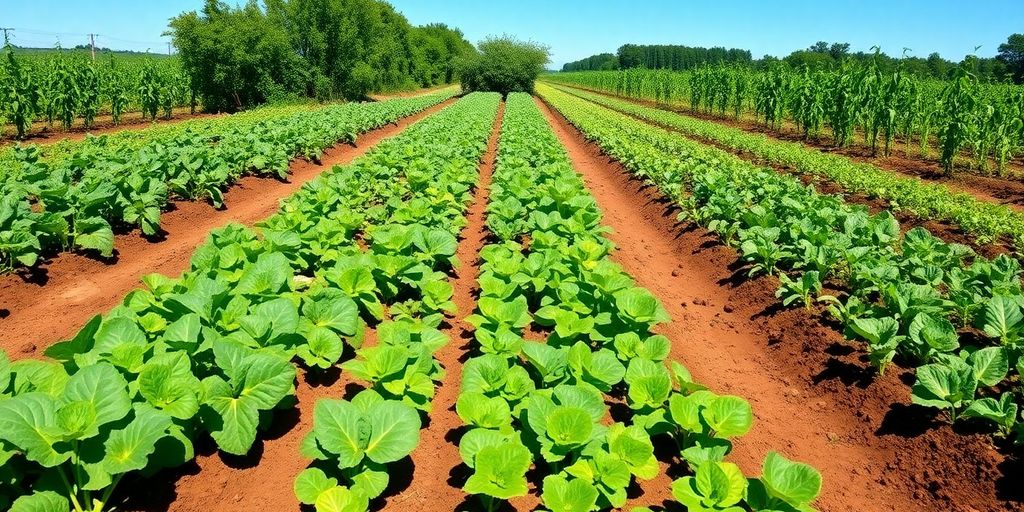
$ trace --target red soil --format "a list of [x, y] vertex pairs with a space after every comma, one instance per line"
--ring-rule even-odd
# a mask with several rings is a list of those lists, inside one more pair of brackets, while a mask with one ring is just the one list
[[719, 392], [739, 395], [751, 401], [756, 416], [755, 429], [738, 441], [731, 457], [748, 475], [759, 475], [762, 460], [770, 449], [812, 465], [824, 474], [824, 488], [816, 504], [821, 511], [900, 511], [923, 510], [994, 511], [1020, 509], [1019, 463], [996, 452], [985, 434], [955, 432], [929, 412], [909, 404], [908, 370], [892, 366], [884, 377], [877, 377], [863, 358], [863, 350], [830, 327], [820, 314], [778, 307], [774, 292], [778, 284], [774, 278], [746, 279], [735, 251], [718, 243], [716, 238], [697, 226], [676, 221], [677, 208], [652, 187], [632, 179], [628, 171], [585, 140], [561, 116], [541, 105], [605, 215], [604, 222], [616, 231], [609, 236], [619, 248], [612, 257], [643, 286], [659, 297], [675, 321], [658, 329], [675, 343], [671, 356], [687, 365], [696, 379]]
[[226, 208], [218, 210], [204, 202], [175, 201], [161, 219], [162, 237], [155, 240], [144, 239], [137, 231], [115, 236], [115, 256], [107, 261], [76, 253], [64, 253], [28, 272], [0, 276], [0, 349], [8, 351], [13, 359], [38, 355], [48, 345], [71, 336], [94, 315], [118, 304], [126, 293], [139, 285], [139, 278], [150, 273], [177, 275], [187, 268], [192, 253], [206, 238], [210, 231], [231, 222], [252, 224], [276, 212], [280, 200], [296, 191], [305, 183], [335, 165], [345, 164], [362, 155], [381, 140], [398, 134], [411, 124], [455, 101], [453, 99], [395, 123], [361, 135], [354, 146], [340, 144], [326, 151], [319, 164], [303, 160], [293, 161], [288, 181], [255, 177], [245, 177], [224, 193]]

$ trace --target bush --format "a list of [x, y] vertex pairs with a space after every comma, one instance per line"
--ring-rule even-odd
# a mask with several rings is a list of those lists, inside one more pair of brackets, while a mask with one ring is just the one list
[[464, 63], [460, 75], [463, 91], [494, 91], [506, 95], [510, 92], [533, 92], [533, 85], [536, 78], [544, 69], [549, 60], [549, 47], [533, 42], [524, 42], [508, 36], [497, 38], [489, 38], [478, 44], [479, 52]]

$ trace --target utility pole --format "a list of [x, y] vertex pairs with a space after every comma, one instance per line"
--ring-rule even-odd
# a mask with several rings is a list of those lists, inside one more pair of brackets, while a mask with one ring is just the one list
[[8, 32], [12, 32], [16, 29], [8, 27], [0, 27], [0, 28], [4, 33], [4, 44], [5, 46], [9, 44], [9, 39]]
[[171, 42], [167, 42], [168, 54], [169, 56], [172, 55], [172, 51]]
[[88, 34], [90, 41], [92, 60], [95, 61], [95, 39], [94, 39], [97, 34], [89, 33], [91, 34]]

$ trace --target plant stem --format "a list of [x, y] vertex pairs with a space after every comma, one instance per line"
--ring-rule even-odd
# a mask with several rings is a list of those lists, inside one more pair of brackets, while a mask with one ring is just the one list
[[104, 492], [102, 497], [100, 501], [94, 504], [93, 512], [103, 512], [105, 506], [112, 494], [115, 488], [118, 484], [124, 473], [122, 473], [115, 476], [111, 484]]
[[66, 475], [63, 466], [58, 466], [57, 471], [68, 491], [68, 495], [76, 512], [85, 512], [78, 500], [76, 490], [71, 484]]

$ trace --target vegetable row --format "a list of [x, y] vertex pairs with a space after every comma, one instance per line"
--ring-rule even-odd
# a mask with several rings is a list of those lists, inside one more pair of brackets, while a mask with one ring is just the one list
[[[443, 271], [451, 267], [456, 244], [452, 229], [459, 224], [475, 175], [475, 168], [498, 103], [497, 95], [474, 94], [382, 143], [353, 165], [335, 168], [307, 184], [281, 206], [280, 211], [254, 229], [233, 225], [216, 231], [193, 255], [189, 270], [176, 280], [156, 274], [144, 277], [145, 288], [133, 291], [107, 315], [94, 318], [71, 340], [48, 347], [49, 359], [23, 359], [11, 362], [0, 353], [0, 508], [22, 511], [105, 511], [116, 503], [113, 492], [122, 479], [145, 477], [192, 460], [196, 438], [209, 436], [224, 453], [245, 454], [279, 409], [293, 407], [297, 364], [310, 373], [336, 365], [349, 347], [359, 349], [367, 323], [374, 323], [383, 340], [437, 339], [435, 327], [444, 311], [451, 311], [451, 288]], [[382, 401], [389, 384], [373, 384]], [[408, 413], [394, 413], [395, 422], [407, 421]], [[361, 402], [374, 402], [372, 391]], [[355, 361], [369, 359], [361, 352]]]
[[1024, 214], [1003, 205], [977, 199], [967, 193], [955, 192], [940, 184], [929, 183], [882, 169], [866, 163], [856, 163], [842, 155], [824, 152], [801, 144], [775, 140], [762, 135], [662, 110], [579, 90], [570, 90], [572, 94], [620, 112], [712, 142], [734, 152], [748, 153], [769, 164], [786, 168], [798, 173], [822, 177], [850, 192], [883, 199], [895, 210], [905, 211], [921, 219], [932, 219], [954, 223], [975, 237], [979, 245], [1006, 240], [1024, 251]]
[[[533, 483], [546, 509], [564, 511], [608, 510], [625, 506], [629, 487], [660, 475], [664, 464], [685, 464], [692, 473], [673, 482], [672, 495], [691, 510], [723, 510], [738, 506], [748, 510], [809, 510], [820, 489], [820, 475], [807, 465], [792, 462], [773, 452], [766, 458], [761, 478], [746, 479], [737, 466], [724, 460], [733, 447], [730, 439], [747, 433], [754, 419], [749, 404], [739, 397], [716, 394], [694, 382], [682, 364], [667, 361], [670, 340], [651, 333], [652, 327], [669, 319], [658, 300], [607, 257], [613, 243], [604, 237], [600, 211], [571, 165], [565, 152], [530, 96], [515, 92], [508, 97], [486, 223], [498, 241], [483, 247], [478, 308], [469, 318], [480, 355], [469, 359], [464, 366], [456, 411], [466, 426], [459, 442], [460, 456], [472, 472], [462, 489], [479, 497], [487, 510], [496, 510], [502, 501], [527, 495]], [[653, 440], [661, 436], [678, 448], [669, 460], [658, 462]], [[630, 413], [612, 414], [608, 404], [624, 401]]]
[[[723, 242], [738, 249], [750, 275], [777, 275], [781, 281], [778, 295], [785, 304], [800, 303], [809, 308], [821, 301], [841, 324], [847, 337], [865, 341], [871, 362], [882, 372], [895, 357], [917, 368], [917, 380], [912, 390], [914, 403], [946, 410], [952, 420], [976, 418], [1002, 436], [1017, 435], [1022, 430], [1019, 411], [1021, 351], [1024, 341], [1024, 294], [1019, 261], [1005, 255], [989, 260], [962, 245], [946, 243], [918, 227], [901, 236], [899, 224], [887, 210], [873, 215], [864, 207], [845, 203], [838, 196], [822, 195], [794, 178], [757, 167], [716, 148], [702, 145], [541, 84], [537, 91], [583, 133], [640, 178], [653, 183], [685, 209], [680, 218], [692, 219], [719, 236]], [[841, 292], [836, 296], [822, 295], [823, 283]]]
[[[373, 273], [356, 274], [351, 295], [370, 299], [360, 304], [371, 317], [380, 318], [384, 312], [379, 302], [387, 303], [389, 320], [377, 326], [375, 345], [358, 349], [354, 358], [341, 365], [344, 371], [369, 387], [349, 399], [322, 399], [315, 404], [313, 428], [300, 447], [301, 454], [314, 462], [295, 479], [294, 492], [299, 501], [321, 512], [361, 512], [369, 509], [372, 500], [387, 490], [390, 465], [407, 457], [418, 444], [423, 415], [429, 413], [437, 382], [443, 378], [444, 370], [432, 355], [449, 341], [438, 328], [444, 314], [456, 313], [446, 272], [460, 263], [456, 260], [457, 234], [466, 224], [464, 214], [478, 177], [478, 163], [485, 150], [500, 100], [497, 94], [476, 93], [466, 98], [475, 102], [471, 110], [448, 122], [446, 127], [432, 126], [404, 145], [377, 153], [373, 161], [366, 161], [369, 172], [382, 165], [392, 166], [407, 185], [403, 193], [388, 176], [372, 173], [353, 177], [353, 185], [373, 188], [379, 203], [356, 215], [386, 215], [391, 226], [369, 231], [373, 241], [368, 254], [376, 254]], [[348, 186], [317, 193], [324, 201], [344, 200]], [[430, 235], [421, 238], [401, 228], [406, 225], [417, 226], [421, 222], [433, 227]], [[366, 292], [375, 286], [379, 291], [379, 300]], [[308, 220], [319, 217], [316, 210], [306, 213]], [[418, 293], [410, 295], [410, 283]]]
[[317, 160], [324, 150], [340, 141], [353, 142], [358, 134], [422, 110], [452, 96], [452, 90], [423, 96], [390, 100], [384, 102], [335, 105], [312, 111], [299, 111], [283, 117], [243, 115], [236, 122], [224, 121], [196, 126], [221, 128], [217, 130], [182, 129], [156, 132], [141, 146], [130, 138], [123, 144], [106, 144], [107, 138], [79, 146], [72, 156], [52, 162], [42, 161], [38, 147], [16, 148], [14, 163], [2, 170], [2, 193], [0, 197], [0, 272], [35, 265], [41, 255], [60, 250], [94, 250], [106, 258], [112, 254], [115, 228], [139, 227], [144, 235], [158, 234], [161, 214], [171, 197], [210, 201], [215, 207], [223, 206], [222, 188], [247, 174], [287, 177], [290, 160], [298, 155]]

